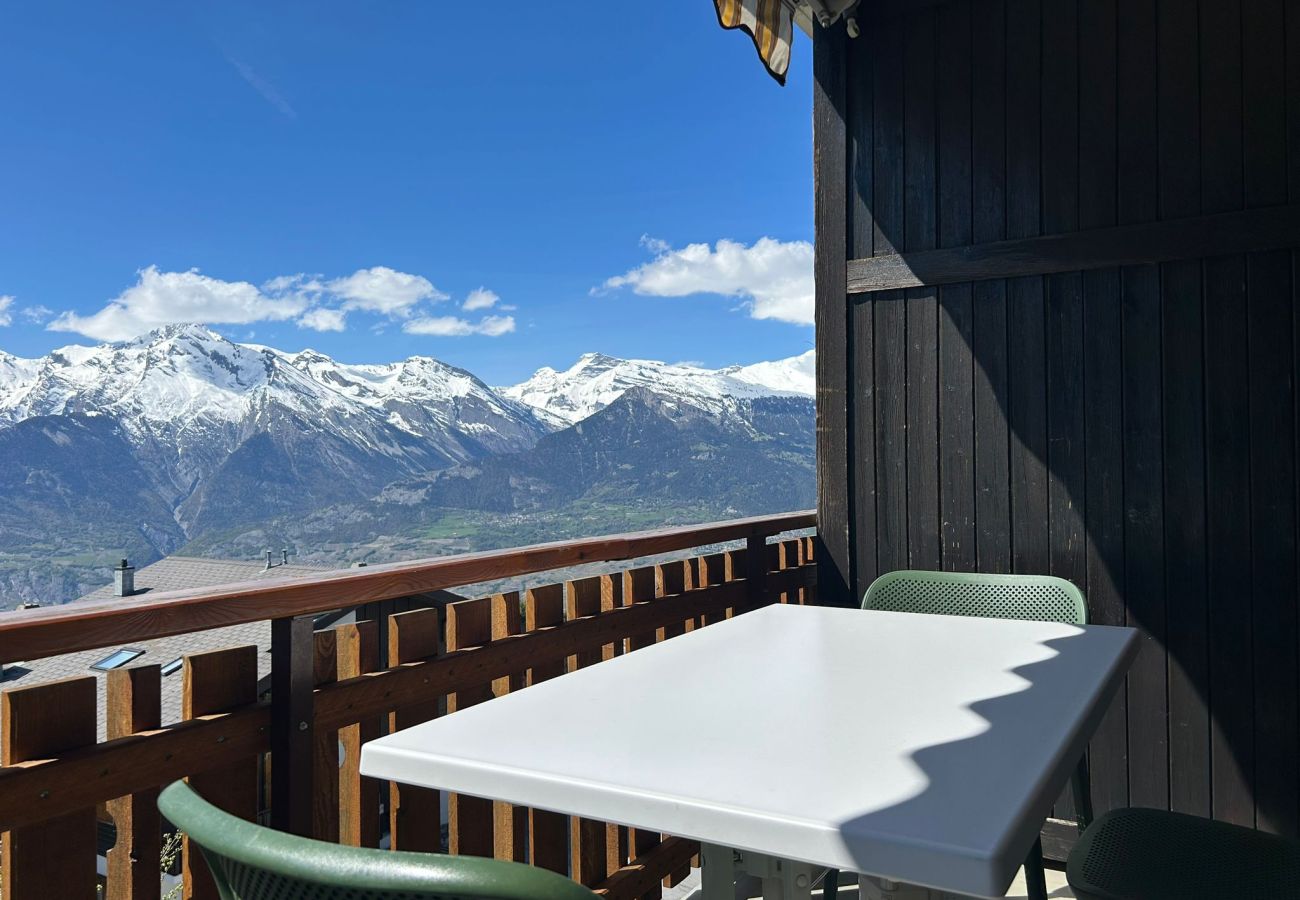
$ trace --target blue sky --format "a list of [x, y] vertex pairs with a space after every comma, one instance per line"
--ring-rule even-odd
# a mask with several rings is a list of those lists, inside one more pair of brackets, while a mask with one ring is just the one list
[[497, 384], [520, 380], [542, 365], [565, 367], [585, 351], [725, 365], [792, 355], [810, 349], [812, 202], [810, 41], [798, 34], [788, 85], [782, 89], [765, 74], [746, 35], [719, 30], [710, 0], [628, 4], [505, 4], [498, 17], [485, 5], [446, 2], [75, 2], [5, 3], [0, 21], [0, 196], [0, 348], [25, 357], [219, 309], [223, 334], [292, 350], [310, 346], [350, 362], [385, 361], [422, 352], [468, 368]]

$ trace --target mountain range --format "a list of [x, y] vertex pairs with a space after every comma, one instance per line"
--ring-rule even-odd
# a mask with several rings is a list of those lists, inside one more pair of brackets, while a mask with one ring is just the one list
[[228, 340], [202, 325], [165, 327], [127, 342], [63, 348], [37, 360], [0, 355], [0, 609], [24, 600], [63, 602], [106, 580], [108, 564], [125, 554], [139, 565], [179, 550], [221, 556], [253, 556], [281, 541], [303, 558], [335, 563], [447, 552], [716, 515], [777, 511], [811, 504], [813, 489], [813, 352], [785, 360], [719, 369], [586, 354], [567, 370], [541, 369], [524, 383], [494, 389], [465, 370], [422, 356], [384, 365], [348, 365], [311, 350], [293, 353]]

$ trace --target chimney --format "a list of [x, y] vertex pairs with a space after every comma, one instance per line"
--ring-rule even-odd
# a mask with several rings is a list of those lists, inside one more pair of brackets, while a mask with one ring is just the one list
[[288, 560], [289, 552], [286, 548], [282, 548], [281, 553], [281, 565], [288, 565]]
[[272, 558], [272, 551], [268, 549], [265, 552], [266, 561], [265, 564], [265, 569], [269, 570], [273, 567]]
[[118, 567], [113, 570], [114, 577], [113, 588], [114, 595], [120, 597], [129, 597], [135, 593], [134, 580], [135, 568], [129, 564], [128, 560], [123, 558]]

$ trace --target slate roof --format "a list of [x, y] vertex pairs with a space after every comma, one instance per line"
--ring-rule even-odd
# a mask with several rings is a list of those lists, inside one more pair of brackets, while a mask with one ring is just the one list
[[[331, 570], [327, 567], [289, 564], [266, 569], [264, 561], [218, 560], [173, 556], [138, 569], [135, 574], [136, 597], [149, 592], [203, 587], [262, 578], [299, 577]], [[269, 620], [137, 642], [126, 645], [146, 652], [126, 665], [165, 664], [183, 655], [252, 644], [258, 647], [258, 679], [266, 679], [270, 672], [271, 626]], [[90, 669], [91, 665], [120, 648], [110, 647], [5, 665], [0, 688], [23, 687], [71, 677], [92, 675], [98, 679], [98, 731], [100, 741], [106, 738], [106, 672]], [[181, 671], [162, 677], [161, 703], [162, 725], [173, 724], [181, 719]], [[111, 584], [88, 594], [76, 601], [113, 599]]]

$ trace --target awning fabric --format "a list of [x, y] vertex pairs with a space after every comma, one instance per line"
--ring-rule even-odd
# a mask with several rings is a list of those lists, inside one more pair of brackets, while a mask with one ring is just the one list
[[783, 0], [714, 0], [720, 25], [725, 29], [742, 29], [751, 36], [759, 55], [768, 71], [780, 84], [784, 85], [790, 60], [793, 26], [793, 8]]

